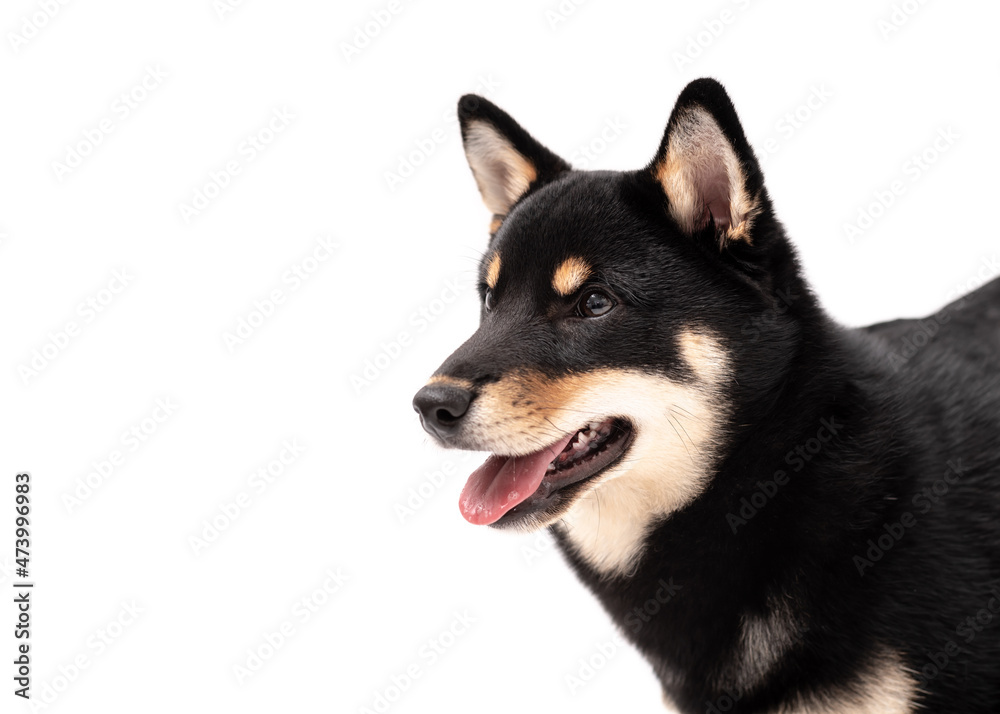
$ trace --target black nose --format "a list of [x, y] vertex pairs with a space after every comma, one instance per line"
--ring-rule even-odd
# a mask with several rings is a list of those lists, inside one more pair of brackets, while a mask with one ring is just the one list
[[413, 406], [420, 416], [424, 429], [439, 438], [446, 438], [457, 431], [461, 419], [467, 411], [473, 395], [470, 391], [456, 386], [444, 384], [429, 384], [418, 391], [413, 400]]

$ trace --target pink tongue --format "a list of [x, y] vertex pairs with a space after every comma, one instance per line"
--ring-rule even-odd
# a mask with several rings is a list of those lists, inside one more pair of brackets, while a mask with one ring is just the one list
[[495, 522], [510, 510], [533, 494], [542, 482], [548, 465], [562, 451], [576, 434], [570, 434], [551, 445], [526, 456], [509, 457], [493, 455], [481, 466], [472, 473], [460, 496], [459, 508], [466, 520], [475, 525], [485, 525]]

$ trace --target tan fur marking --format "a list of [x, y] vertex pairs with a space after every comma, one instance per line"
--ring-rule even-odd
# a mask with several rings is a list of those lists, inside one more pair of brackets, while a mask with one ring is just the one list
[[860, 678], [859, 682], [850, 690], [842, 692], [839, 696], [819, 698], [815, 697], [776, 709], [772, 714], [913, 714], [917, 688], [913, 674], [906, 669], [897, 653], [886, 651]]
[[490, 223], [489, 227], [489, 231], [490, 235], [494, 234], [498, 231], [502, 224], [504, 217], [495, 214]]
[[710, 337], [692, 333], [681, 336], [681, 343], [696, 346], [701, 365], [698, 384], [683, 383], [636, 369], [601, 369], [555, 379], [533, 372], [515, 373], [482, 387], [466, 418], [466, 448], [510, 455], [526, 455], [591, 422], [621, 415], [635, 425], [634, 443], [624, 461], [589, 483], [576, 500], [545, 521], [539, 516], [522, 521], [521, 527], [531, 530], [557, 522], [582, 557], [603, 575], [627, 574], [641, 554], [648, 529], [652, 522], [694, 500], [708, 482], [717, 449], [719, 432], [726, 408], [718, 390], [727, 373], [723, 348]]
[[494, 289], [498, 282], [501, 266], [501, 260], [499, 252], [494, 252], [487, 267], [486, 276], [486, 284], [490, 289]]
[[[703, 190], [721, 191], [728, 199], [728, 216], [715, 222], [725, 240], [749, 240], [751, 225], [760, 209], [757, 201], [746, 193], [744, 175], [738, 158], [721, 129], [709, 113], [701, 107], [694, 107], [681, 114], [672, 129], [665, 157], [655, 169], [655, 173], [669, 199], [671, 214], [684, 231], [692, 233], [698, 229], [706, 208]], [[720, 173], [723, 184], [719, 186]]]
[[471, 390], [474, 386], [471, 381], [465, 379], [457, 378], [446, 375], [434, 375], [428, 380], [427, 385], [436, 384], [445, 384], [464, 389]]
[[552, 285], [556, 293], [563, 296], [570, 295], [580, 288], [591, 274], [591, 267], [582, 259], [578, 257], [570, 257], [563, 261], [556, 269], [553, 276]]
[[702, 334], [689, 331], [685, 331], [679, 335], [680, 350], [683, 357], [698, 377], [706, 381], [713, 382], [719, 379], [726, 369], [726, 360], [725, 355], [716, 341]]
[[801, 626], [796, 614], [791, 608], [788, 598], [771, 595], [767, 599], [767, 609], [761, 613], [743, 612], [740, 621], [740, 638], [738, 646], [733, 650], [730, 670], [736, 674], [728, 684], [739, 690], [751, 689], [767, 676], [771, 671], [787, 654], [800, 638]]
[[464, 145], [467, 157], [486, 206], [493, 214], [506, 215], [511, 207], [528, 189], [530, 185], [537, 177], [537, 172], [533, 164], [513, 147], [491, 124], [483, 121], [472, 121], [467, 128]]

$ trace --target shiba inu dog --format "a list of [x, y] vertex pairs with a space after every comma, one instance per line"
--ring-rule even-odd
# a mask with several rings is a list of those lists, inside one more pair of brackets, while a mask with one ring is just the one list
[[[1000, 285], [996, 279], [924, 320], [905, 319], [852, 330], [826, 316], [806, 282], [765, 189], [761, 170], [723, 86], [701, 78], [681, 92], [651, 164], [632, 172], [575, 171], [486, 99], [465, 95], [458, 104], [464, 149], [492, 221], [479, 277], [482, 308], [480, 329], [445, 361], [413, 400], [425, 429], [444, 447], [493, 452], [461, 491], [460, 512], [473, 524], [523, 530], [550, 528], [570, 565], [653, 667], [669, 705], [683, 712], [872, 713], [1000, 711]], [[936, 239], [913, 249], [942, 250]]]

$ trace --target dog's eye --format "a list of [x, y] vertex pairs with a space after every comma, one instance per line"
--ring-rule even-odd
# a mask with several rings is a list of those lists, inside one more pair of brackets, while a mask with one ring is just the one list
[[581, 314], [586, 317], [597, 317], [606, 314], [615, 306], [615, 302], [605, 293], [598, 291], [593, 291], [584, 295], [578, 305], [578, 308]]
[[484, 297], [484, 307], [487, 312], [490, 312], [492, 309], [494, 300], [492, 290], [486, 289]]

